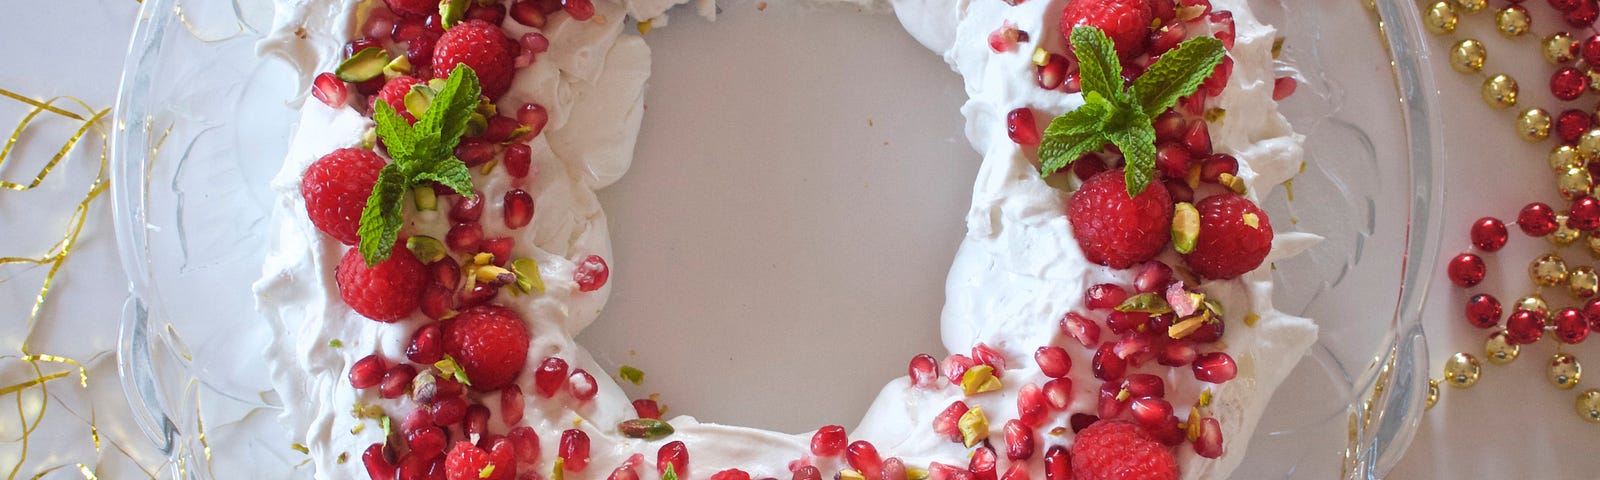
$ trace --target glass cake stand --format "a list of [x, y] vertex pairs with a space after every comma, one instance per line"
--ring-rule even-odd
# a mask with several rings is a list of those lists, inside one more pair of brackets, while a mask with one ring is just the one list
[[[579, 339], [610, 369], [630, 361], [650, 372], [649, 389], [629, 387], [629, 394], [662, 393], [677, 414], [795, 432], [824, 422], [852, 425], [881, 384], [904, 372], [905, 359], [924, 350], [942, 356], [935, 332], [944, 276], [959, 235], [976, 159], [960, 133], [961, 83], [935, 56], [915, 45], [891, 15], [834, 7], [749, 1], [725, 3], [715, 24], [675, 10], [673, 27], [650, 32], [655, 69], [635, 171], [602, 193], [616, 236], [616, 288], [607, 314]], [[125, 389], [146, 434], [171, 458], [177, 478], [229, 478], [226, 472], [255, 471], [262, 478], [309, 478], [312, 472], [276, 416], [287, 401], [273, 392], [260, 356], [269, 331], [256, 311], [250, 285], [260, 274], [272, 195], [267, 184], [281, 162], [303, 84], [286, 66], [257, 58], [253, 46], [270, 24], [272, 2], [145, 0], [125, 67], [112, 142], [113, 188], [119, 246], [134, 295], [124, 309], [119, 360]], [[1404, 2], [1258, 0], [1251, 7], [1286, 36], [1282, 61], [1302, 76], [1300, 90], [1283, 108], [1307, 143], [1307, 169], [1293, 181], [1293, 200], [1281, 188], [1265, 201], [1280, 230], [1318, 233], [1328, 239], [1302, 256], [1276, 264], [1278, 308], [1318, 320], [1321, 339], [1275, 396], [1235, 478], [1382, 478], [1411, 440], [1428, 393], [1420, 307], [1439, 248], [1438, 127], [1416, 10]], [[659, 208], [695, 209], [713, 187], [720, 198], [772, 198], [772, 181], [723, 181], [730, 169], [684, 160], [708, 151], [780, 163], [827, 157], [837, 161], [805, 163], [806, 177], [785, 176], [784, 193], [822, 198], [863, 198], [885, 207], [818, 202], [819, 207], [868, 211], [821, 221], [816, 231], [758, 232], [750, 252], [660, 248], [659, 238], [698, 238], [736, 221], [707, 215], [650, 221]], [[824, 301], [894, 319], [863, 327], [828, 318], [798, 318], [787, 295], [738, 298], [771, 322], [807, 322], [813, 337], [743, 336], [725, 326], [751, 322], [740, 309], [682, 315], [726, 287], [713, 280], [752, 266], [727, 260], [738, 255], [780, 256], [819, 241], [840, 254], [811, 259], [804, 268], [772, 263], [770, 292], [810, 288]], [[882, 282], [887, 294], [868, 296], [835, 279], [850, 272], [852, 260], [877, 256], [914, 281]], [[830, 140], [779, 143], [737, 131], [706, 132], [700, 119], [766, 121], [789, 137]], [[759, 381], [804, 387], [816, 402], [779, 401], [779, 394], [711, 395]], [[684, 349], [644, 341], [662, 321], [705, 343]], [[846, 331], [882, 344], [843, 355], [817, 355]], [[663, 184], [662, 178], [716, 179], [714, 183]], [[839, 102], [820, 101], [808, 88], [838, 93]], [[673, 276], [687, 263], [704, 282]], [[713, 81], [708, 71], [740, 72]], [[852, 231], [846, 241], [826, 229]], [[886, 244], [896, 253], [875, 255]]]

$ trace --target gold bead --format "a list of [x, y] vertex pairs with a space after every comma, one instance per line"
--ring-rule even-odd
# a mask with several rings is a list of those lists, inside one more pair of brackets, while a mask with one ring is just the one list
[[1548, 163], [1552, 170], [1559, 173], [1575, 168], [1580, 168], [1584, 166], [1584, 162], [1579, 152], [1575, 147], [1563, 144], [1558, 146], [1552, 150], [1548, 158]]
[[1481, 11], [1487, 7], [1487, 0], [1455, 0], [1455, 4], [1462, 13], [1473, 14]]
[[1546, 254], [1536, 258], [1530, 264], [1528, 272], [1531, 279], [1540, 286], [1555, 286], [1566, 282], [1568, 274], [1566, 264], [1560, 256], [1553, 254]]
[[1524, 310], [1536, 314], [1542, 318], [1548, 317], [1548, 308], [1547, 304], [1541, 296], [1537, 294], [1531, 294], [1520, 298], [1513, 304], [1515, 310]]
[[1587, 169], [1583, 168], [1572, 168], [1563, 172], [1559, 172], [1557, 178], [1557, 185], [1558, 193], [1565, 199], [1570, 201], [1582, 196], [1589, 194], [1591, 189], [1591, 176]]
[[1437, 1], [1427, 8], [1424, 14], [1424, 23], [1427, 30], [1435, 34], [1445, 34], [1452, 33], [1456, 28], [1458, 21], [1458, 15], [1452, 5], [1444, 1]]
[[1577, 143], [1577, 150], [1583, 160], [1588, 161], [1592, 161], [1600, 158], [1600, 129], [1592, 129], [1581, 135]]
[[1586, 265], [1573, 268], [1568, 274], [1568, 287], [1570, 292], [1576, 297], [1580, 299], [1586, 299], [1592, 297], [1597, 293], [1600, 293], [1600, 274], [1597, 274], [1592, 267]]
[[1517, 101], [1518, 89], [1517, 82], [1510, 76], [1503, 74], [1496, 74], [1485, 79], [1481, 88], [1481, 94], [1485, 102], [1490, 106], [1497, 109], [1503, 109], [1515, 105]]
[[1589, 91], [1600, 92], [1600, 85], [1595, 84], [1600, 81], [1600, 72], [1588, 65], [1580, 65], [1579, 71], [1586, 75], [1589, 80]]
[[1591, 389], [1578, 394], [1575, 407], [1579, 417], [1591, 423], [1600, 423], [1600, 389]]
[[1487, 358], [1490, 363], [1502, 365], [1510, 363], [1516, 359], [1520, 352], [1520, 346], [1510, 343], [1504, 330], [1499, 330], [1490, 334], [1485, 344], [1485, 353]]
[[1497, 12], [1495, 20], [1497, 29], [1502, 36], [1509, 38], [1517, 37], [1527, 33], [1531, 26], [1531, 18], [1527, 10], [1519, 5], [1511, 5]]
[[1556, 216], [1558, 224], [1557, 229], [1545, 238], [1553, 244], [1559, 246], [1567, 246], [1584, 237], [1583, 232], [1579, 230], [1572, 228], [1567, 225], [1567, 215], [1561, 214]]
[[1544, 58], [1550, 63], [1558, 65], [1569, 63], [1576, 59], [1578, 51], [1579, 41], [1566, 32], [1559, 32], [1546, 37], [1543, 42], [1542, 49]]
[[1425, 410], [1431, 410], [1438, 402], [1440, 395], [1440, 391], [1439, 380], [1433, 379], [1429, 379], [1428, 386], [1428, 391], [1426, 399], [1426, 405]]
[[1465, 39], [1456, 43], [1451, 50], [1449, 60], [1452, 68], [1461, 73], [1473, 73], [1481, 71], [1486, 60], [1487, 52], [1483, 44], [1476, 39]]
[[1547, 369], [1547, 378], [1553, 386], [1563, 390], [1571, 389], [1577, 385], [1581, 378], [1581, 366], [1573, 355], [1562, 353], [1557, 353], [1552, 357]]
[[1548, 138], [1552, 123], [1552, 119], [1549, 113], [1541, 108], [1530, 108], [1522, 112], [1518, 117], [1515, 124], [1518, 135], [1523, 139], [1530, 142], [1537, 142]]
[[1462, 352], [1458, 352], [1451, 356], [1447, 361], [1444, 368], [1445, 381], [1453, 387], [1466, 388], [1473, 386], [1478, 381], [1481, 371], [1481, 366], [1478, 360], [1469, 354]]
[[1600, 238], [1592, 235], [1587, 237], [1586, 244], [1589, 249], [1592, 256], [1595, 257], [1600, 258]]

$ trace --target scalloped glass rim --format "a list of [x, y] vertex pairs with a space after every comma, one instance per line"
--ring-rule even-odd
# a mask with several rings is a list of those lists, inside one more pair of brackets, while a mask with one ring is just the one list
[[[124, 310], [119, 348], [119, 365], [125, 390], [142, 429], [172, 460], [173, 473], [182, 478], [214, 478], [207, 469], [186, 467], [208, 464], [211, 453], [204, 434], [203, 413], [219, 407], [199, 405], [202, 390], [219, 395], [234, 408], [270, 407], [281, 403], [269, 394], [259, 399], [242, 394], [246, 389], [216, 387], [201, 377], [225, 378], [229, 372], [204, 372], [209, 365], [196, 365], [185, 341], [165, 319], [158, 272], [151, 272], [152, 250], [162, 239], [152, 238], [163, 212], [149, 210], [155, 182], [168, 179], [155, 177], [159, 146], [185, 116], [169, 119], [150, 99], [173, 100], [158, 88], [166, 40], [180, 26], [200, 35], [180, 12], [180, 0], [145, 0], [130, 48], [115, 113], [117, 125], [112, 137], [113, 194], [118, 242], [133, 294]], [[1383, 349], [1377, 349], [1370, 367], [1344, 371], [1359, 372], [1347, 387], [1356, 397], [1349, 407], [1349, 442], [1343, 465], [1345, 478], [1382, 478], [1403, 454], [1417, 428], [1427, 393], [1427, 355], [1420, 321], [1421, 308], [1439, 246], [1439, 219], [1434, 208], [1442, 204], [1443, 187], [1437, 184], [1434, 153], [1440, 150], [1431, 75], [1425, 67], [1428, 55], [1421, 38], [1419, 13], [1403, 1], [1379, 1], [1373, 6], [1386, 23], [1385, 46], [1392, 59], [1409, 169], [1409, 190], [1399, 293]], [[238, 0], [208, 7], [241, 11], [261, 4], [247, 5]], [[269, 415], [246, 415], [244, 421], [273, 422]], [[1337, 354], [1323, 352], [1324, 362], [1341, 363]], [[229, 42], [225, 35], [201, 43], [208, 45]], [[240, 22], [242, 33], [256, 29]], [[192, 16], [206, 7], [184, 10]]]

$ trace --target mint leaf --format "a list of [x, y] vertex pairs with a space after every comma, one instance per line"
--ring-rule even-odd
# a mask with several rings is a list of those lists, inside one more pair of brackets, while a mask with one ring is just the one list
[[1123, 93], [1122, 67], [1114, 49], [1114, 43], [1104, 32], [1097, 28], [1086, 26], [1078, 26], [1073, 29], [1070, 40], [1075, 54], [1079, 60], [1080, 83], [1083, 92], [1097, 94], [1109, 100], [1114, 100]]
[[1141, 114], [1137, 122], [1124, 129], [1108, 132], [1107, 137], [1123, 153], [1125, 165], [1125, 183], [1130, 198], [1142, 193], [1153, 178], [1156, 152], [1154, 144], [1155, 140], [1155, 132], [1148, 117]]
[[429, 107], [418, 120], [416, 129], [429, 135], [437, 131], [436, 148], [445, 152], [453, 152], [461, 137], [466, 131], [468, 124], [480, 101], [481, 89], [475, 71], [463, 64], [458, 64], [452, 71], [445, 85], [434, 97]]
[[1194, 93], [1203, 81], [1212, 75], [1216, 66], [1222, 61], [1226, 51], [1221, 41], [1211, 37], [1198, 37], [1184, 42], [1177, 47], [1163, 54], [1145, 73], [1135, 80], [1130, 90], [1131, 95], [1147, 115], [1158, 115], [1177, 103], [1180, 98]]
[[398, 236], [399, 231], [404, 221], [402, 215], [403, 207], [402, 202], [404, 193], [408, 187], [407, 183], [396, 165], [391, 163], [380, 170], [377, 182], [361, 215], [358, 233], [360, 240], [359, 249], [366, 263], [371, 266], [388, 259]]
[[1053, 174], [1076, 160], [1084, 154], [1097, 151], [1103, 148], [1108, 141], [1104, 135], [1098, 132], [1092, 132], [1054, 137], [1048, 137], [1041, 141], [1040, 148], [1041, 167], [1042, 175], [1047, 176]]
[[463, 196], [470, 197], [474, 195], [470, 172], [463, 162], [453, 157], [448, 157], [432, 163], [426, 171], [417, 172], [413, 177], [419, 183], [423, 181], [437, 182], [450, 188]]
[[1047, 176], [1070, 164], [1083, 154], [1099, 150], [1108, 141], [1099, 133], [1106, 130], [1106, 122], [1111, 119], [1115, 108], [1096, 94], [1088, 94], [1086, 103], [1077, 109], [1056, 117], [1046, 129], [1039, 148], [1039, 155], [1042, 173]]
[[375, 133], [384, 140], [384, 145], [390, 156], [398, 160], [403, 158], [408, 159], [413, 158], [415, 153], [414, 149], [417, 142], [417, 136], [414, 129], [387, 101], [375, 102], [374, 117], [376, 124]]

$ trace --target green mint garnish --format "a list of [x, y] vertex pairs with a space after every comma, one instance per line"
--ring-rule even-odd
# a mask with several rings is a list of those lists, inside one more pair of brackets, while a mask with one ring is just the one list
[[1130, 197], [1140, 194], [1153, 179], [1156, 153], [1153, 119], [1177, 103], [1180, 98], [1194, 93], [1202, 82], [1211, 75], [1226, 53], [1221, 41], [1211, 37], [1193, 38], [1168, 51], [1128, 88], [1123, 89], [1122, 70], [1112, 42], [1102, 30], [1080, 25], [1072, 30], [1070, 40], [1080, 63], [1080, 80], [1085, 102], [1083, 106], [1055, 118], [1046, 129], [1039, 148], [1042, 175], [1050, 175], [1065, 167], [1084, 154], [1100, 150], [1108, 143], [1118, 147], [1125, 159], [1125, 180]]
[[388, 258], [404, 223], [402, 198], [411, 188], [437, 182], [467, 197], [474, 196], [470, 173], [462, 161], [454, 157], [453, 153], [480, 101], [481, 89], [475, 71], [463, 64], [458, 64], [442, 87], [435, 94], [425, 111], [413, 113], [419, 120], [412, 126], [386, 102], [375, 102], [376, 134], [383, 140], [389, 155], [395, 161], [384, 167], [361, 215], [359, 233], [361, 254], [368, 265], [374, 265]]

